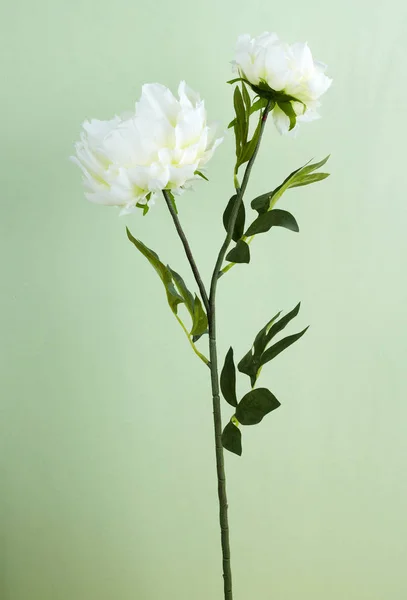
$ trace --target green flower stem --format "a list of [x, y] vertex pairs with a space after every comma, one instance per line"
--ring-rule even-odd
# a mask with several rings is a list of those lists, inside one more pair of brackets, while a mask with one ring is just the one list
[[[281, 197], [283, 194], [285, 190], [280, 190], [274, 194], [273, 199], [268, 210], [272, 210], [277, 202]], [[220, 277], [230, 270], [233, 266], [234, 267], [237, 263], [232, 262], [227, 265], [221, 269], [219, 273], [219, 277]], [[240, 238], [248, 244], [250, 244], [253, 240], [255, 236], [252, 236], [248, 238], [246, 236], [242, 236], [244, 237]]]
[[[217, 285], [225, 255], [230, 244], [239, 208], [241, 203], [248, 183], [252, 168], [258, 152], [265, 126], [271, 102], [269, 101], [263, 112], [262, 121], [258, 141], [252, 156], [247, 165], [242, 182], [241, 187], [237, 189], [237, 195], [230, 219], [227, 234], [218, 255], [211, 281], [210, 294], [208, 299], [205, 287], [203, 283], [184, 232], [167, 191], [163, 189], [163, 194], [177, 231], [182, 242], [189, 262], [199, 288], [208, 315], [210, 360], [209, 365], [211, 373], [211, 380], [215, 442], [215, 451], [218, 487], [219, 511], [223, 568], [224, 590], [224, 600], [233, 600], [228, 517], [228, 508], [222, 439], [222, 425], [217, 352], [215, 308]], [[179, 318], [181, 325], [189, 337], [187, 330]]]
[[[268, 210], [272, 210], [285, 191], [283, 188], [274, 194], [272, 202], [271, 202]], [[219, 273], [219, 278], [223, 275], [238, 263], [231, 262], [227, 265], [221, 269]], [[248, 244], [252, 242], [255, 236], [248, 237], [244, 236], [240, 238]], [[235, 173], [235, 187], [238, 192], [238, 181]]]
[[209, 367], [210, 367], [210, 361], [203, 354], [199, 352], [191, 338], [191, 336], [188, 331], [180, 317], [176, 314], [175, 313], [176, 318], [184, 331], [193, 350], [198, 357]]
[[221, 268], [228, 248], [230, 244], [239, 208], [241, 203], [248, 183], [252, 168], [258, 152], [265, 126], [271, 102], [269, 101], [264, 110], [259, 136], [255, 150], [247, 165], [241, 186], [237, 191], [236, 201], [231, 214], [227, 234], [218, 255], [211, 281], [209, 300], [209, 311], [208, 315], [211, 380], [213, 404], [213, 411], [215, 442], [215, 450], [218, 486], [219, 514], [221, 533], [221, 542], [223, 565], [224, 593], [224, 600], [233, 600], [228, 517], [228, 508], [222, 439], [222, 424], [217, 353], [216, 326], [216, 314], [215, 310], [217, 285]]
[[193, 256], [192, 252], [185, 234], [181, 226], [179, 219], [167, 190], [163, 190], [163, 194], [177, 231], [182, 243], [196, 281], [205, 307], [208, 315], [209, 315], [209, 299], [203, 282]]

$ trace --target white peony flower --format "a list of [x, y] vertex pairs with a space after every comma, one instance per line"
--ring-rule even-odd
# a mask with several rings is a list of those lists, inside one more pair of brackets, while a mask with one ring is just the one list
[[179, 100], [165, 86], [158, 84], [144, 84], [140, 101], [136, 103], [135, 113], [107, 121], [92, 120], [84, 122], [80, 140], [75, 146], [76, 156], [71, 158], [83, 171], [87, 199], [96, 203], [123, 207], [120, 214], [135, 212], [136, 206], [148, 211], [148, 204], [153, 204], [153, 196], [165, 189], [170, 190], [175, 194], [180, 194], [195, 180], [200, 178], [199, 174], [223, 138], [217, 136], [217, 124], [207, 124], [204, 101], [182, 81], [178, 89]]
[[310, 121], [320, 117], [316, 111], [320, 104], [319, 99], [331, 85], [332, 80], [324, 74], [327, 65], [314, 61], [310, 49], [306, 43], [297, 43], [290, 45], [279, 40], [278, 35], [266, 32], [256, 38], [251, 38], [249, 34], [241, 35], [237, 41], [234, 64], [239, 76], [249, 82], [256, 93], [266, 96], [269, 91], [275, 103], [272, 113], [277, 129], [282, 133], [287, 133], [290, 128], [290, 118], [286, 113], [291, 111], [287, 107], [287, 101], [295, 113], [295, 121]]

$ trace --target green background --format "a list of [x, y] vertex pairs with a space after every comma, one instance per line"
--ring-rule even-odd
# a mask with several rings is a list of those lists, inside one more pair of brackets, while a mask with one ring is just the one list
[[[255, 333], [276, 310], [289, 310], [301, 299], [303, 308], [291, 332], [310, 324], [308, 335], [263, 370], [262, 378], [283, 404], [259, 426], [245, 429], [243, 457], [226, 456], [236, 600], [401, 600], [407, 596], [406, 551], [407, 526], [406, 431], [406, 217], [405, 178], [407, 9], [404, 1], [283, 2], [211, 0], [204, 3], [124, 0], [18, 1], [3, 4], [1, 20], [1, 263], [1, 599], [6, 600], [220, 600], [222, 592], [211, 408], [208, 372], [194, 356], [166, 304], [161, 284], [150, 266], [125, 238], [125, 225], [193, 283], [168, 213], [162, 203], [146, 216], [119, 217], [116, 209], [93, 206], [84, 199], [80, 171], [67, 160], [85, 117], [107, 118], [133, 107], [144, 81], [158, 81], [174, 88], [183, 78], [206, 99], [209, 117], [226, 125], [232, 116], [230, 66], [237, 34], [273, 30], [289, 41], [308, 40], [315, 56], [328, 64], [334, 83], [323, 102], [321, 121], [303, 126], [297, 140], [282, 138], [269, 126], [246, 199], [275, 187], [288, 173], [310, 159], [332, 154], [328, 181], [289, 191], [279, 205], [295, 213], [301, 234], [280, 230], [262, 236], [253, 244], [252, 265], [235, 268], [219, 284], [219, 329], [221, 358], [232, 342], [239, 356], [246, 351]], [[206, 280], [223, 235], [221, 215], [232, 190], [233, 139], [230, 134], [209, 165], [210, 184], [203, 183], [179, 201], [180, 215]]]

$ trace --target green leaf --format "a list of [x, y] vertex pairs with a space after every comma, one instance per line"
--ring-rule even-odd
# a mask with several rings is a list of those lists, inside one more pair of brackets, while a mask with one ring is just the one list
[[295, 232], [299, 231], [298, 225], [294, 217], [288, 212], [283, 210], [275, 209], [259, 215], [253, 223], [249, 227], [245, 234], [245, 236], [249, 237], [260, 233], [269, 231], [271, 227], [276, 226], [285, 228]]
[[253, 91], [262, 97], [264, 97], [267, 99], [272, 98], [276, 98], [278, 94], [276, 91], [271, 88], [265, 79], [260, 79], [258, 85], [251, 85]]
[[267, 414], [279, 407], [280, 403], [272, 393], [267, 388], [258, 388], [253, 390], [252, 390], [243, 397], [239, 403], [236, 410], [236, 417], [242, 425], [253, 425], [259, 423], [264, 417]]
[[226, 255], [226, 260], [230, 262], [239, 263], [250, 263], [250, 252], [248, 244], [242, 240], [238, 240], [235, 247]]
[[242, 147], [246, 142], [246, 113], [244, 103], [240, 89], [238, 86], [236, 86], [233, 99], [236, 117], [235, 132], [238, 134], [236, 140], [240, 142], [237, 146]]
[[192, 336], [192, 342], [195, 343], [200, 339], [203, 335], [208, 334], [208, 329], [201, 334]]
[[281, 102], [281, 101], [277, 103], [280, 108], [286, 115], [289, 119], [290, 123], [289, 130], [290, 131], [295, 127], [296, 123], [296, 119], [297, 117], [295, 112], [292, 106], [291, 102]]
[[247, 114], [249, 114], [250, 109], [251, 105], [251, 99], [246, 86], [244, 82], [242, 80], [242, 93], [243, 99], [246, 109]]
[[253, 352], [251, 348], [247, 353], [241, 360], [238, 364], [238, 369], [240, 372], [245, 374], [251, 377], [255, 376], [257, 372], [257, 368], [254, 366], [253, 357]]
[[298, 170], [299, 172], [300, 170], [302, 175], [307, 175], [324, 166], [330, 157], [330, 154], [320, 161], [316, 163], [310, 164], [308, 163]]
[[178, 211], [173, 193], [168, 189], [166, 192], [170, 200], [175, 213], [176, 214], [178, 214]]
[[209, 181], [209, 180], [201, 171], [197, 170], [193, 173], [196, 175], [197, 175], [207, 181]]
[[173, 270], [167, 264], [167, 269], [168, 269], [177, 288], [192, 318], [194, 314], [194, 297], [192, 293], [188, 289], [183, 279], [177, 272]]
[[220, 385], [222, 393], [225, 399], [228, 403], [234, 407], [238, 406], [237, 405], [236, 386], [236, 373], [233, 355], [233, 351], [232, 346], [227, 353], [225, 359], [224, 365], [220, 377]]
[[302, 337], [309, 327], [296, 334], [287, 337], [281, 340], [266, 350], [263, 354], [260, 360], [260, 366], [262, 366], [273, 359], [279, 354]]
[[298, 314], [300, 309], [301, 303], [298, 303], [292, 310], [279, 320], [276, 322], [271, 324], [271, 326], [269, 327], [265, 336], [265, 341], [266, 343], [261, 352], [263, 352], [265, 348], [275, 336], [283, 330]]
[[188, 289], [182, 277], [168, 266], [167, 267], [184, 302], [192, 318], [192, 328], [189, 334], [194, 336], [194, 341], [200, 338], [207, 331], [208, 325], [207, 315], [202, 305], [200, 298], [195, 295], [195, 298]]
[[242, 81], [247, 83], [247, 82], [244, 78], [240, 77], [236, 77], [238, 78], [235, 78], [226, 82], [226, 83], [231, 84], [233, 84], [239, 81]]
[[231, 452], [241, 456], [242, 452], [241, 435], [240, 429], [231, 421], [225, 426], [221, 438], [223, 447]]
[[329, 158], [330, 154], [322, 160], [316, 163], [312, 164], [307, 163], [303, 166], [295, 170], [276, 188], [272, 191], [257, 197], [251, 202], [251, 207], [260, 214], [266, 213], [269, 209], [270, 211], [286, 190], [292, 187], [298, 187], [302, 185], [307, 185], [326, 178], [329, 174], [321, 173], [310, 177], [311, 173], [325, 164]]
[[312, 174], [306, 175], [301, 178], [297, 183], [295, 181], [290, 187], [292, 188], [307, 185], [326, 179], [331, 174], [327, 173], [314, 173]]
[[143, 204], [138, 202], [136, 203], [136, 207], [142, 209], [143, 213], [143, 217], [144, 216], [148, 213], [150, 207], [149, 207], [148, 203]]
[[176, 314], [178, 304], [184, 301], [182, 297], [177, 292], [172, 280], [172, 276], [170, 271], [160, 260], [157, 254], [142, 243], [141, 241], [134, 238], [128, 228], [126, 228], [127, 235], [129, 239], [136, 247], [148, 260], [154, 268], [162, 281], [166, 290], [168, 302], [172, 311]]
[[207, 330], [208, 326], [208, 321], [206, 313], [203, 308], [202, 303], [199, 297], [196, 294], [194, 300], [193, 323], [192, 328], [190, 334], [196, 336], [200, 336], [204, 334]]
[[237, 168], [243, 164], [251, 159], [256, 148], [260, 134], [261, 128], [261, 123], [262, 119], [260, 118], [255, 130], [253, 136], [250, 141], [244, 144], [243, 147], [242, 152], [237, 163]]
[[284, 329], [293, 318], [298, 314], [300, 307], [300, 302], [296, 307], [279, 320], [277, 320], [281, 313], [277, 313], [257, 334], [252, 347], [241, 360], [238, 364], [238, 370], [250, 377], [252, 387], [254, 386], [263, 364], [263, 359], [266, 347], [275, 336]]
[[273, 324], [280, 315], [282, 311], [280, 311], [270, 319], [264, 327], [260, 330], [255, 339], [253, 345], [253, 356], [260, 356], [266, 348], [268, 342], [267, 335], [271, 328]]
[[266, 213], [268, 211], [270, 203], [271, 200], [274, 192], [269, 192], [256, 197], [251, 203], [251, 207], [255, 210], [260, 214]]
[[252, 104], [250, 110], [250, 115], [259, 110], [261, 110], [266, 107], [267, 103], [267, 99], [265, 98], [260, 98]]
[[242, 142], [241, 128], [240, 127], [237, 118], [236, 120], [235, 118], [234, 123], [235, 144], [236, 157], [239, 158], [241, 152]]
[[[232, 236], [233, 241], [238, 241], [242, 237], [244, 229], [245, 223], [245, 207], [242, 201], [240, 203], [238, 212]], [[229, 224], [230, 219], [237, 196], [233, 195], [230, 199], [226, 208], [223, 215], [223, 223], [226, 231], [228, 232]]]
[[249, 122], [251, 103], [251, 99], [246, 86], [244, 82], [241, 83], [242, 89], [242, 95], [245, 107], [246, 114], [245, 119], [245, 133], [244, 138], [246, 141], [249, 133]]

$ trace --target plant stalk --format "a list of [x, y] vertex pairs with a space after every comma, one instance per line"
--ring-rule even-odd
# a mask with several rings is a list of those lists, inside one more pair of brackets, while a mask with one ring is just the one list
[[201, 294], [208, 315], [210, 363], [214, 429], [215, 439], [215, 451], [218, 487], [219, 511], [219, 518], [220, 524], [224, 587], [224, 600], [233, 600], [228, 517], [228, 509], [222, 438], [222, 425], [217, 350], [216, 327], [216, 299], [217, 283], [221, 273], [221, 268], [228, 248], [230, 244], [239, 208], [241, 203], [248, 183], [252, 168], [258, 152], [265, 126], [271, 102], [269, 102], [263, 112], [262, 121], [258, 141], [252, 156], [247, 165], [242, 182], [241, 187], [237, 189], [237, 197], [231, 215], [227, 234], [218, 255], [211, 281], [209, 298], [194, 259], [188, 242], [179, 220], [177, 214], [167, 190], [163, 190], [163, 194], [177, 231], [182, 242], [193, 273]]
[[247, 165], [241, 186], [237, 191], [236, 201], [232, 211], [226, 236], [218, 255], [211, 281], [209, 300], [209, 311], [208, 315], [211, 382], [212, 389], [216, 463], [218, 484], [219, 516], [221, 532], [221, 542], [223, 566], [224, 592], [224, 600], [233, 600], [228, 514], [228, 508], [224, 462], [224, 455], [222, 443], [222, 424], [217, 353], [216, 322], [216, 298], [217, 284], [226, 253], [231, 241], [236, 220], [238, 213], [260, 145], [271, 103], [269, 101], [263, 112], [262, 121], [258, 141], [253, 154]]

